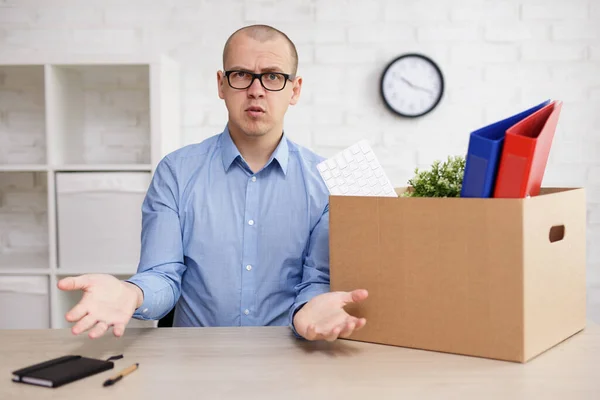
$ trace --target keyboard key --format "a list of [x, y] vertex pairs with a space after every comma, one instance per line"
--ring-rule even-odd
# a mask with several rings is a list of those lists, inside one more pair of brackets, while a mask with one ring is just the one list
[[344, 157], [340, 155], [336, 155], [335, 159], [339, 168], [342, 169], [346, 168], [347, 167], [347, 163]]
[[368, 179], [369, 186], [373, 187], [374, 186], [378, 184], [378, 183], [377, 179], [373, 178], [369, 178], [371, 179]]
[[345, 186], [341, 186], [340, 189], [341, 193], [344, 194], [348, 193], [348, 188]]
[[346, 182], [342, 177], [338, 177], [340, 178], [336, 178], [338, 179], [336, 180], [338, 184], [339, 185], [341, 186], [345, 184]]
[[373, 161], [375, 158], [374, 154], [371, 152], [369, 152], [365, 154], [365, 157], [367, 161]]
[[355, 144], [350, 147], [351, 152], [354, 154], [356, 154], [360, 152], [360, 148], [359, 148], [358, 144]]
[[359, 153], [355, 155], [355, 157], [356, 161], [360, 163], [362, 161], [365, 159], [364, 155], [361, 153]]
[[342, 170], [342, 175], [346, 178], [352, 175], [352, 170], [351, 172], [350, 168], [346, 168]]
[[339, 169], [335, 168], [336, 169], [332, 169], [331, 172], [334, 177], [337, 177], [341, 175], [341, 173]]
[[383, 172], [382, 172], [381, 168], [378, 168], [373, 171], [375, 177], [379, 178], [383, 176]]
[[364, 179], [365, 178], [369, 178], [373, 176], [373, 174], [371, 170], [370, 169], [366, 169], [363, 174]]
[[362, 177], [362, 172], [359, 170], [358, 170], [354, 172], [353, 175], [355, 179], [358, 179]]
[[350, 170], [354, 171], [358, 169], [359, 168], [359, 164], [356, 162], [352, 162], [349, 166]]
[[336, 164], [334, 159], [328, 159], [327, 162], [328, 167], [331, 169], [332, 169], [336, 168]]
[[324, 172], [328, 170], [327, 163], [325, 162], [323, 162], [319, 164], [318, 163], [317, 167], [320, 172]]
[[325, 170], [322, 174], [323, 179], [328, 180], [329, 180], [332, 176], [331, 172], [329, 170]]
[[347, 149], [343, 151], [343, 153], [344, 157], [347, 163], [351, 163], [354, 159], [351, 154], [350, 150]]
[[358, 143], [363, 153], [366, 153], [370, 151], [370, 146], [369, 146], [367, 141], [363, 140]]

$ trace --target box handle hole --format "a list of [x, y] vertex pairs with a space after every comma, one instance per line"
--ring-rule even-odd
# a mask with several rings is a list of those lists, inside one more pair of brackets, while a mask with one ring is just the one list
[[563, 225], [555, 225], [557, 226], [552, 226], [549, 233], [549, 239], [551, 243], [552, 243], [563, 240], [565, 235], [565, 226]]

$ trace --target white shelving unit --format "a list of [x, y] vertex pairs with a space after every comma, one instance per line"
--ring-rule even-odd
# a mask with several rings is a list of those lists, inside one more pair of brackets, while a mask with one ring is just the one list
[[[66, 293], [57, 289], [56, 282], [63, 277], [91, 273], [108, 273], [123, 279], [135, 273], [138, 263], [90, 268], [83, 263], [76, 268], [62, 268], [59, 254], [60, 223], [57, 184], [59, 174], [93, 173], [115, 175], [122, 173], [145, 174], [148, 182], [162, 156], [182, 146], [180, 117], [179, 68], [173, 60], [163, 55], [144, 57], [81, 57], [51, 60], [0, 60], [0, 312], [0, 328], [63, 328], [71, 325], [64, 320], [64, 314], [80, 300], [81, 292]], [[40, 307], [49, 311], [38, 319], [16, 319], [12, 322], [3, 321], [6, 310], [18, 309], [18, 313], [39, 312]], [[148, 324], [132, 320], [131, 326]], [[137, 223], [132, 229], [140, 231], [141, 226]], [[17, 301], [9, 305], [11, 298]]]

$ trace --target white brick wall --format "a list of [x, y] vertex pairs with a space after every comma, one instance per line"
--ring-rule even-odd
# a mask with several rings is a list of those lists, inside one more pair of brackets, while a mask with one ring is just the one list
[[45, 173], [0, 172], [0, 260], [7, 260], [16, 254], [48, 254], [47, 196], [47, 179]]
[[149, 103], [148, 68], [117, 68], [85, 68], [82, 73], [85, 94], [84, 137], [84, 160], [88, 163], [132, 163], [149, 162]]
[[23, 69], [11, 67], [0, 67], [0, 164], [16, 163], [31, 164], [43, 164], [46, 160], [44, 91], [43, 74], [43, 68], [35, 67]]
[[[300, 55], [300, 74], [305, 77], [301, 102], [290, 110], [285, 128], [291, 137], [327, 156], [360, 138], [370, 139], [396, 186], [405, 184], [415, 166], [422, 166], [449, 153], [464, 153], [469, 131], [551, 97], [565, 101], [544, 184], [588, 187], [589, 275], [590, 287], [600, 288], [600, 168], [600, 0], [445, 0], [287, 0], [155, 1], [132, 0], [127, 2], [93, 0], [85, 1], [0, 1], [0, 52], [7, 54], [89, 53], [126, 54], [149, 50], [168, 53], [183, 64], [183, 119], [187, 143], [199, 141], [223, 129], [227, 112], [215, 89], [215, 71], [221, 67], [221, 52], [224, 41], [233, 30], [248, 23], [265, 22], [283, 29], [297, 43]], [[404, 121], [386, 112], [379, 97], [379, 77], [384, 65], [398, 54], [419, 51], [435, 58], [445, 74], [447, 92], [438, 110], [418, 121]], [[121, 146], [123, 160], [137, 157], [143, 144], [144, 94], [123, 90], [112, 96], [96, 92], [85, 99], [101, 109], [100, 117], [116, 117], [120, 133], [106, 132], [89, 146]], [[44, 149], [38, 119], [34, 116], [31, 124], [20, 124], [18, 137], [7, 135], [6, 125], [43, 110], [39, 108], [41, 91], [36, 87], [16, 93], [4, 87], [0, 71], [0, 162], [14, 162], [23, 146]], [[133, 105], [127, 113], [119, 115], [109, 112], [112, 103]], [[38, 154], [27, 162], [35, 162], [44, 154], [28, 151], [23, 154]], [[93, 156], [102, 159], [101, 149]]]

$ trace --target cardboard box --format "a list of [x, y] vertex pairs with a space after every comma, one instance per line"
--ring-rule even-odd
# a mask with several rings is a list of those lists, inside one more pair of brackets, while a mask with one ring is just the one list
[[544, 188], [539, 196], [523, 199], [367, 197], [330, 196], [330, 241], [331, 291], [367, 288], [370, 296], [364, 303], [347, 306], [347, 312], [367, 319], [367, 325], [349, 338], [355, 340], [518, 362], [526, 362], [583, 329], [586, 319], [585, 247], [586, 243], [586, 202], [584, 189]]

